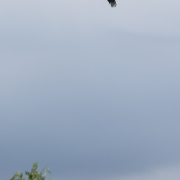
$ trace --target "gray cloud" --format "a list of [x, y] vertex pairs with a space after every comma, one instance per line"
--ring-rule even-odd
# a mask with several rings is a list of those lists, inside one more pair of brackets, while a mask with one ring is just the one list
[[[179, 116], [180, 89], [179, 82], [179, 38], [129, 33], [121, 30], [112, 24], [107, 25], [94, 27], [91, 23], [90, 14], [86, 24], [80, 24], [83, 20], [71, 25], [64, 19], [62, 29], [60, 23], [50, 22], [53, 16], [59, 15], [55, 6], [55, 11], [48, 11], [50, 7], [46, 6], [48, 10], [40, 13], [36, 20], [32, 12], [29, 21], [25, 21], [32, 6], [25, 6], [28, 10], [24, 17], [17, 18], [19, 8], [8, 12], [17, 12], [6, 22], [0, 22], [6, 24], [1, 31], [0, 54], [0, 80], [1, 84], [0, 93], [0, 114], [1, 124], [0, 128], [1, 160], [0, 167], [3, 171], [2, 177], [8, 179], [18, 170], [28, 170], [34, 161], [39, 161], [41, 167], [47, 163], [52, 170], [54, 177], [65, 178], [82, 178], [91, 179], [95, 177], [130, 175], [134, 173], [147, 171], [153, 168], [179, 163]], [[37, 5], [34, 13], [38, 15], [39, 8]], [[43, 15], [49, 17], [46, 23]], [[19, 22], [15, 26], [11, 22]]]

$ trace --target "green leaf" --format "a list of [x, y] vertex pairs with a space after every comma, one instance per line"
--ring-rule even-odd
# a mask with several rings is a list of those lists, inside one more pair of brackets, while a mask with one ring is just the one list
[[[15, 172], [17, 173], [9, 180], [45, 180], [47, 176], [48, 172], [49, 174], [51, 173], [49, 169], [47, 167], [42, 170], [43, 171], [39, 170], [38, 169], [38, 162], [34, 162], [36, 163], [33, 163], [33, 168], [32, 166], [31, 172], [29, 172], [25, 171], [25, 175], [28, 177], [23, 179], [23, 174], [19, 172]], [[48, 179], [50, 179], [49, 176]]]

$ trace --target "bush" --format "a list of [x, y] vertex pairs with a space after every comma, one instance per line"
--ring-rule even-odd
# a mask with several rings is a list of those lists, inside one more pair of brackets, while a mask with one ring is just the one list
[[31, 172], [25, 172], [25, 173], [27, 176], [27, 178], [23, 178], [23, 173], [18, 172], [9, 180], [45, 180], [47, 176], [48, 173], [51, 173], [49, 169], [45, 168], [41, 171], [37, 169], [38, 167], [38, 163], [36, 162], [37, 163], [33, 163], [33, 166]]

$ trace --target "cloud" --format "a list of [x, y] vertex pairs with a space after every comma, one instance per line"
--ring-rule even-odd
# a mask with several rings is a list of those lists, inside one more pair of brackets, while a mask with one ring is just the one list
[[[172, 14], [167, 22], [165, 11], [170, 7], [174, 8], [179, 2], [173, 1], [172, 7], [167, 0], [162, 6], [162, 1], [155, 2], [158, 7], [154, 7], [154, 2], [146, 1], [129, 2], [121, 1], [116, 9], [111, 9], [106, 1], [86, 1], [78, 0], [75, 4], [71, 1], [44, 1], [2, 1], [0, 21], [1, 27], [0, 80], [1, 84], [0, 93], [0, 117], [1, 121], [0, 132], [0, 153], [2, 157], [0, 166], [4, 173], [1, 177], [10, 176], [17, 170], [23, 171], [29, 169], [34, 161], [39, 161], [41, 167], [47, 163], [54, 173], [54, 177], [68, 178], [68, 177], [89, 179], [111, 177], [124, 177], [128, 175], [143, 173], [159, 167], [169, 166], [179, 163], [179, 97], [180, 88], [179, 83], [179, 39], [171, 36], [177, 29], [170, 25], [175, 23], [177, 14]], [[162, 21], [163, 32], [158, 23]], [[171, 30], [165, 29], [166, 25], [173, 28]], [[170, 33], [168, 38], [163, 35]], [[176, 32], [173, 36], [179, 36]]]
[[110, 179], [114, 180], [119, 180], [117, 179], [126, 180], [166, 180], [175, 179], [179, 179], [180, 175], [180, 169], [179, 165], [175, 165], [177, 166], [167, 167], [163, 167], [155, 169], [149, 172], [143, 174], [135, 175], [127, 177], [113, 178]]
[[117, 2], [118, 4], [117, 8], [111, 9], [106, 1], [107, 0], [102, 0], [97, 2], [96, 0], [89, 0], [85, 1], [81, 0], [77, 0], [75, 3], [72, 0], [68, 1], [59, 1], [55, 0], [51, 1], [51, 2], [47, 0], [43, 1], [18, 1], [18, 4], [14, 1], [7, 1], [1, 0], [1, 16], [0, 21], [2, 28], [2, 30], [6, 31], [11, 29], [14, 31], [18, 31], [22, 33], [22, 31], [38, 31], [42, 33], [47, 32], [57, 35], [65, 29], [67, 31], [71, 28], [76, 29], [82, 32], [95, 29], [114, 28], [125, 31], [140, 33], [145, 33], [162, 35], [171, 36], [179, 36], [179, 5], [179, 1], [175, 0], [171, 1], [164, 1], [160, 0], [156, 1], [145, 0], [140, 0], [132, 1], [134, 0], [126, 1], [122, 0]]
[[[109, 177], [119, 175], [124, 176], [129, 174], [144, 172], [155, 167], [170, 165], [179, 162], [179, 109], [179, 48], [173, 40], [140, 36], [130, 34], [112, 35], [114, 31], [88, 38], [82, 34], [72, 38], [66, 37], [57, 40], [53, 39], [48, 44], [42, 44], [44, 51], [36, 50], [37, 42], [29, 49], [28, 45], [35, 41], [40, 42], [39, 39], [28, 40], [25, 44], [11, 48], [17, 50], [8, 56], [4, 53], [5, 58], [1, 63], [1, 102], [0, 106], [1, 122], [1, 140], [2, 167], [12, 175], [15, 171], [29, 169], [34, 161], [39, 161], [41, 166], [47, 163], [54, 173], [54, 176], [81, 178]], [[22, 55], [20, 47], [26, 48]], [[56, 43], [55, 50], [50, 46]], [[14, 162], [9, 165], [10, 160]]]

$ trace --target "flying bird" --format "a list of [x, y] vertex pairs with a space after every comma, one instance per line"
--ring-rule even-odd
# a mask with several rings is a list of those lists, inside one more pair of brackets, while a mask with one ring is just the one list
[[116, 7], [116, 5], [117, 5], [115, 0], [108, 0], [109, 4], [110, 2], [111, 7]]

